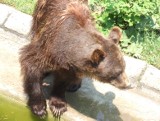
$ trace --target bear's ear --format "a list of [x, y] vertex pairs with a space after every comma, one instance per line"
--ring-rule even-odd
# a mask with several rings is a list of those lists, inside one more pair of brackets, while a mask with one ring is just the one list
[[93, 51], [91, 58], [92, 63], [95, 65], [97, 65], [103, 60], [105, 55], [103, 51], [99, 49], [97, 49]]
[[118, 44], [121, 38], [122, 33], [120, 28], [116, 26], [112, 28], [109, 34], [108, 38], [115, 42], [117, 44]]

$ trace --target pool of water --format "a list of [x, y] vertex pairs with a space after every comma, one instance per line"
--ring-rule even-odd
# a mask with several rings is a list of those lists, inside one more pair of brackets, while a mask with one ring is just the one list
[[40, 119], [32, 114], [30, 111], [23, 103], [19, 102], [14, 99], [1, 95], [0, 96], [0, 121], [55, 121], [58, 119], [54, 119], [51, 115], [49, 115], [44, 119]]

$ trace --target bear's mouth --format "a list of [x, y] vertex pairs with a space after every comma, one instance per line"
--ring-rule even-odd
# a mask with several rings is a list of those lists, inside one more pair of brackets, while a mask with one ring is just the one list
[[112, 81], [111, 79], [109, 83], [115, 87], [117, 87], [117, 88], [125, 90], [126, 89], [133, 89], [134, 87], [134, 85], [130, 83], [125, 83], [125, 80], [119, 81], [119, 79], [117, 78], [113, 78]]
[[115, 87], [119, 88], [120, 89], [133, 89], [134, 87], [134, 85], [127, 81], [128, 79], [129, 78], [123, 79], [122, 76], [123, 74], [122, 73], [118, 75], [111, 76], [108, 78], [104, 78], [103, 77], [102, 82], [106, 82], [114, 86]]

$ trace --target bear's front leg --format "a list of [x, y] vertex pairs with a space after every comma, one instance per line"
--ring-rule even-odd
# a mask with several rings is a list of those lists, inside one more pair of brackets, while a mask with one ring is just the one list
[[52, 113], [55, 117], [60, 117], [66, 110], [67, 112], [67, 104], [65, 98], [65, 92], [66, 88], [65, 83], [61, 82], [62, 83], [56, 82], [53, 87], [52, 93], [50, 98], [49, 101], [49, 107]]
[[67, 112], [67, 103], [65, 99], [65, 93], [66, 89], [68, 91], [73, 91], [71, 92], [78, 90], [76, 89], [80, 88], [81, 83], [81, 79], [80, 78], [77, 74], [73, 69], [66, 70], [64, 69], [60, 69], [60, 70], [53, 72], [55, 78], [54, 80], [53, 89], [51, 93], [51, 96], [49, 101], [49, 105], [50, 109], [54, 116], [58, 117], [62, 115], [66, 110]]
[[41, 118], [43, 118], [47, 115], [46, 108], [46, 101], [43, 95], [42, 90], [42, 74], [37, 71], [33, 72], [31, 71], [27, 71], [24, 76], [24, 82], [25, 80], [24, 87], [25, 91], [28, 96], [28, 105], [33, 113]]

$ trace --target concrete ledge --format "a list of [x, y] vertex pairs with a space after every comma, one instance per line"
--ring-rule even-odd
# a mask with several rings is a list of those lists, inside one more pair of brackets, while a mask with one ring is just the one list
[[160, 101], [160, 70], [159, 70], [156, 68], [150, 65], [148, 65], [146, 70], [140, 81], [140, 91], [141, 89], [140, 93], [142, 92], [143, 94], [153, 100], [153, 99], [158, 102]]
[[160, 93], [160, 70], [159, 70], [156, 68], [150, 65], [148, 65], [146, 70], [140, 82], [142, 83], [142, 86], [144, 86], [152, 88], [154, 88], [152, 89]]
[[140, 82], [141, 79], [147, 67], [147, 63], [144, 61], [132, 58], [132, 57], [125, 56], [126, 66], [126, 72], [129, 78], [129, 79], [134, 86], [137, 87], [139, 86]]
[[17, 12], [10, 13], [12, 14], [8, 17], [8, 19], [4, 25], [5, 27], [12, 30], [24, 35], [28, 35], [28, 34], [30, 31], [31, 26], [32, 22], [32, 17], [26, 14], [19, 12], [15, 11]]
[[8, 29], [13, 32], [16, 32], [25, 36], [27, 36], [29, 34], [31, 27], [32, 21], [32, 17], [29, 15], [16, 10], [16, 9], [13, 8], [3, 4], [0, 4], [0, 12], [1, 10], [0, 19], [0, 24], [2, 28], [7, 29]]
[[14, 11], [15, 11], [15, 9], [11, 7], [7, 6], [3, 4], [0, 4], [0, 12], [1, 10], [0, 19], [0, 25], [4, 24], [9, 15]]

